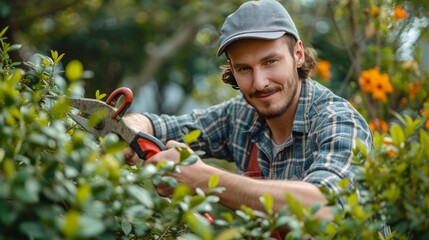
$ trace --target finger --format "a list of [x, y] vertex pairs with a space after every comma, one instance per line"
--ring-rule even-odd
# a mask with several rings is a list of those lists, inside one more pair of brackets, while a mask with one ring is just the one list
[[172, 140], [171, 140], [167, 142], [166, 147], [168, 149], [179, 147], [184, 148], [188, 148], [188, 146], [184, 143], [179, 142]]
[[130, 148], [125, 148], [127, 149], [124, 149], [123, 153], [126, 163], [131, 166], [136, 164], [139, 160], [139, 158], [136, 153], [135, 151]]
[[155, 190], [157, 191], [158, 195], [159, 195], [163, 197], [168, 197], [172, 195], [174, 191], [174, 189], [168, 186], [164, 183], [161, 183], [155, 186]]

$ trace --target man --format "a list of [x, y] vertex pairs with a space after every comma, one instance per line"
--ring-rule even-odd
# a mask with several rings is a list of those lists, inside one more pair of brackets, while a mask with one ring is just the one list
[[[173, 116], [146, 114], [134, 114], [126, 117], [129, 124], [158, 138], [167, 143], [167, 150], [158, 154], [145, 162], [149, 164], [165, 159], [178, 160], [178, 154], [172, 147], [180, 145], [179, 141], [185, 133], [195, 129], [201, 130], [201, 136], [191, 148], [205, 150], [206, 156], [235, 161], [240, 174], [235, 174], [209, 166], [199, 159], [196, 164], [181, 168], [181, 174], [170, 174], [179, 181], [191, 187], [206, 190], [209, 177], [216, 174], [219, 178], [219, 186], [226, 189], [219, 195], [220, 203], [232, 209], [238, 209], [242, 204], [254, 209], [263, 210], [258, 198], [265, 193], [272, 195], [275, 205], [273, 210], [278, 210], [286, 204], [285, 195], [290, 194], [307, 206], [318, 203], [323, 205], [327, 202], [318, 187], [323, 186], [333, 192], [338, 192], [337, 182], [347, 177], [353, 183], [352, 151], [357, 138], [369, 148], [372, 144], [372, 135], [364, 119], [348, 102], [312, 80], [308, 77], [310, 69], [316, 65], [312, 52], [304, 48], [295, 25], [285, 8], [274, 0], [263, 0], [244, 3], [236, 12], [227, 17], [221, 30], [220, 45], [217, 56], [225, 54], [228, 61], [223, 76], [223, 80], [239, 90], [242, 95], [208, 109], [181, 116]], [[331, 219], [332, 215], [328, 207], [324, 206], [315, 215], [321, 218]], [[139, 161], [135, 154], [129, 149], [124, 152], [131, 165]], [[158, 185], [158, 193], [164, 196], [170, 195], [172, 190]]]

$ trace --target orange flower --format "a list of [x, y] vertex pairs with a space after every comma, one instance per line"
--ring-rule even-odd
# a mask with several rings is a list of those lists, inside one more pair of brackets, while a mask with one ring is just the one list
[[372, 91], [372, 85], [371, 83], [376, 76], [378, 71], [376, 68], [372, 68], [374, 69], [365, 70], [361, 72], [359, 79], [359, 83], [362, 89], [365, 93], [371, 93]]
[[386, 102], [387, 98], [386, 94], [391, 93], [393, 92], [393, 88], [389, 80], [389, 76], [388, 75], [384, 73], [385, 74], [381, 74], [376, 78], [372, 82], [372, 96], [374, 100], [381, 100], [382, 102]]
[[393, 88], [390, 82], [389, 77], [386, 73], [380, 74], [378, 67], [366, 70], [362, 71], [359, 79], [359, 83], [363, 91], [364, 92], [370, 94], [371, 92], [373, 100], [379, 100], [386, 103], [387, 98], [386, 94], [393, 93]]
[[387, 151], [387, 155], [391, 158], [392, 158], [398, 155], [399, 154], [395, 151], [391, 149], [388, 149]]
[[389, 127], [388, 123], [379, 119], [375, 119], [368, 123], [368, 124], [370, 128], [373, 132], [377, 131], [383, 133], [387, 132]]
[[372, 5], [370, 11], [370, 15], [374, 17], [375, 16], [377, 16], [379, 8], [378, 10], [378, 6], [374, 5]]
[[331, 77], [331, 70], [330, 72], [331, 63], [329, 61], [320, 59], [318, 62], [317, 66], [317, 70], [321, 78], [325, 80], [329, 80]]
[[407, 13], [402, 7], [396, 6], [394, 9], [393, 17], [396, 19], [403, 19], [407, 18]]
[[409, 91], [408, 96], [409, 94], [410, 99], [414, 99], [418, 92], [421, 90], [422, 86], [422, 82], [420, 80], [415, 83], [409, 83], [408, 85]]

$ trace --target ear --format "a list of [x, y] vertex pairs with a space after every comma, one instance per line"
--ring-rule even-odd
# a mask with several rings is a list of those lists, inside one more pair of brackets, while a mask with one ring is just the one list
[[299, 68], [304, 64], [305, 60], [305, 54], [303, 45], [301, 40], [298, 40], [296, 44], [295, 43], [294, 51], [295, 63], [296, 61], [297, 68]]

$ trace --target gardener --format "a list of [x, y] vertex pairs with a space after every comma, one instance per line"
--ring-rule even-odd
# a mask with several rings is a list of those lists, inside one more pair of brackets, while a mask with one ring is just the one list
[[[333, 192], [339, 192], [337, 184], [341, 179], [348, 178], [352, 187], [353, 182], [354, 166], [352, 162], [352, 150], [358, 139], [369, 149], [372, 144], [372, 135], [363, 117], [345, 100], [309, 78], [309, 72], [316, 65], [313, 53], [310, 49], [304, 47], [293, 20], [281, 4], [273, 0], [263, 0], [244, 3], [236, 12], [227, 17], [221, 30], [220, 46], [216, 55], [226, 54], [227, 64], [223, 73], [223, 81], [240, 90], [241, 95], [218, 105], [182, 116], [174, 116], [147, 114], [133, 114], [125, 117], [129, 124], [158, 138], [167, 143], [168, 150], [161, 152], [145, 162], [154, 163], [164, 159], [179, 160], [178, 152], [171, 147], [182, 145], [178, 141], [188, 132], [197, 128], [203, 134], [191, 148], [205, 151], [205, 156], [234, 161], [240, 174], [231, 173], [206, 164], [200, 160], [195, 164], [181, 168], [181, 173], [169, 175], [194, 189], [199, 188], [206, 191], [209, 177], [216, 174], [219, 178], [219, 186], [226, 189], [219, 195], [221, 203], [232, 209], [237, 209], [242, 205], [263, 211], [263, 207], [258, 198], [265, 193], [271, 195], [275, 203], [274, 210], [279, 210], [286, 203], [285, 194], [291, 194], [307, 207], [317, 203], [323, 205], [327, 202], [318, 187], [324, 187]], [[137, 164], [138, 158], [131, 149], [126, 149], [125, 154], [129, 164]], [[326, 220], [332, 218], [329, 208], [324, 206], [315, 215]], [[156, 189], [160, 195], [167, 196], [172, 193], [172, 189], [159, 185]]]

